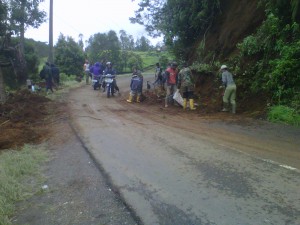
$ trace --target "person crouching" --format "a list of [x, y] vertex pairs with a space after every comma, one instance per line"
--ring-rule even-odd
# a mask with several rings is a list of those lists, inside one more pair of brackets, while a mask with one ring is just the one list
[[136, 102], [139, 103], [140, 103], [141, 99], [143, 84], [143, 77], [140, 71], [136, 68], [135, 69], [134, 67], [130, 85], [131, 92], [130, 90], [129, 99], [128, 97], [127, 102], [132, 103], [135, 96], [136, 96]]

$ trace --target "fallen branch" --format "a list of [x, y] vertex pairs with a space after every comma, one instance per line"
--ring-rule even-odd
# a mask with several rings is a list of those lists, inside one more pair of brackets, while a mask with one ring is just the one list
[[8, 120], [6, 121], [1, 124], [0, 125], [1, 126], [5, 124], [11, 120]]

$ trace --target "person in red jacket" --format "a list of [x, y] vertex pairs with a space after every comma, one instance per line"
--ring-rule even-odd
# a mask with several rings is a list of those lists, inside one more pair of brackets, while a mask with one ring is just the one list
[[172, 97], [176, 90], [177, 81], [178, 71], [178, 66], [176, 62], [172, 62], [170, 67], [167, 68], [165, 72], [166, 83], [167, 87], [166, 90], [165, 107], [168, 107], [169, 102], [173, 102], [173, 98]]

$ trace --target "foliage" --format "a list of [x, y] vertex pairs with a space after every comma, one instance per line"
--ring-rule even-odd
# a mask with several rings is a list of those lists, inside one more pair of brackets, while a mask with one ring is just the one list
[[132, 72], [132, 68], [135, 66], [140, 69], [144, 68], [143, 67], [143, 62], [141, 57], [137, 54], [132, 54], [130, 58], [129, 56], [128, 63], [129, 69], [130, 67]]
[[120, 59], [121, 66], [120, 64], [121, 70], [119, 71], [126, 72], [132, 72], [132, 67], [135, 66], [136, 66], [141, 69], [143, 68], [143, 62], [144, 62], [142, 57], [141, 56], [140, 52], [138, 52], [122, 50], [120, 55], [121, 57], [121, 61]]
[[134, 50], [135, 46], [135, 44], [134, 39], [132, 35], [128, 35], [125, 30], [120, 30], [119, 32], [120, 36], [119, 37], [122, 51], [123, 50], [130, 51]]
[[39, 58], [41, 58], [48, 57], [49, 53], [49, 47], [47, 43], [39, 41], [36, 41], [32, 39], [26, 39], [26, 42], [34, 46], [36, 50], [36, 52]]
[[0, 37], [4, 35], [7, 31], [7, 25], [6, 21], [7, 17], [7, 6], [6, 2], [4, 2], [0, 1]]
[[186, 60], [196, 40], [200, 37], [204, 37], [207, 31], [211, 25], [219, 9], [220, 5], [219, 0], [188, 0], [184, 1], [180, 0], [164, 0], [166, 1], [151, 0], [147, 1], [141, 0], [139, 4], [140, 8], [135, 13], [135, 17], [130, 19], [132, 23], [136, 23], [144, 25], [149, 34], [153, 36], [164, 35], [166, 45], [173, 51], [177, 58]]
[[[300, 35], [299, 23], [293, 22], [291, 15], [290, 3], [285, 1], [277, 1], [278, 5], [274, 4], [274, 1], [268, 0], [266, 4], [268, 14], [266, 19], [256, 33], [245, 38], [238, 46], [240, 54], [237, 58], [233, 59], [235, 66], [235, 72], [240, 75], [237, 80], [244, 90], [248, 90], [252, 93], [257, 93], [263, 91], [272, 95], [272, 101], [276, 104], [282, 104], [291, 105], [292, 101], [300, 103], [299, 99], [300, 85], [300, 65], [299, 61], [300, 53], [299, 41]], [[282, 12], [278, 9], [288, 9], [290, 13]]]
[[26, 0], [28, 1], [21, 0], [23, 1], [17, 0], [9, 0], [9, 12], [10, 17], [9, 19], [10, 25], [10, 29], [16, 33], [14, 34], [18, 34], [22, 29], [26, 30], [26, 27], [30, 27], [37, 28], [44, 22], [45, 22], [46, 13], [45, 11], [41, 11], [38, 7], [40, 3], [44, 1], [45, 0]]
[[29, 78], [35, 80], [33, 81], [37, 81], [39, 77], [38, 74], [39, 58], [35, 47], [34, 44], [26, 41], [25, 44], [25, 58], [27, 66], [27, 70], [29, 75]]
[[135, 49], [138, 51], [146, 51], [150, 50], [151, 47], [149, 46], [151, 46], [150, 41], [145, 37], [143, 36], [139, 39], [137, 39]]
[[27, 198], [35, 192], [37, 191], [37, 186], [40, 184], [31, 182], [31, 185], [26, 181], [30, 176], [31, 180], [39, 181], [37, 179], [39, 175], [39, 167], [40, 163], [46, 161], [46, 153], [44, 149], [37, 149], [32, 146], [26, 145], [20, 151], [12, 150], [1, 153], [0, 162], [0, 225], [7, 225], [11, 224], [10, 219], [14, 212], [14, 205], [16, 202]]
[[300, 115], [298, 110], [298, 112], [294, 109], [286, 106], [280, 105], [276, 106], [270, 107], [268, 114], [268, 120], [272, 122], [281, 122], [286, 123], [292, 125], [300, 126]]
[[[31, 42], [27, 42], [27, 40], [26, 39], [25, 46], [25, 59], [27, 66], [27, 71], [29, 75], [29, 78], [34, 80], [35, 81], [39, 80], [38, 74], [39, 58], [36, 51], [34, 44]], [[10, 67], [4, 67], [3, 69], [2, 67], [5, 83], [9, 88], [14, 89], [15, 89], [23, 85], [24, 85], [24, 77], [20, 77], [17, 75], [21, 73], [15, 73], [16, 68]], [[14, 45], [18, 43], [18, 39], [14, 38], [12, 40], [12, 45]]]
[[115, 69], [119, 70], [121, 65], [120, 60], [120, 51], [121, 49], [119, 40], [117, 36], [116, 32], [111, 30], [107, 33], [99, 33], [95, 34], [91, 37], [88, 39], [89, 46], [87, 47], [88, 57], [92, 62], [109, 61], [113, 63], [117, 68]]
[[85, 59], [84, 54], [80, 46], [76, 43], [72, 37], [65, 37], [61, 34], [58, 39], [57, 43], [55, 46], [55, 64], [60, 68], [60, 72], [69, 75], [81, 75], [82, 73], [82, 68], [84, 60]]

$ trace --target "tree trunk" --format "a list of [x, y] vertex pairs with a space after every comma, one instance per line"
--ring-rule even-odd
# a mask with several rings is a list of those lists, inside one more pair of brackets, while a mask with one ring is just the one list
[[0, 66], [0, 103], [4, 103], [6, 101], [6, 97], [5, 88], [3, 76], [2, 69]]

